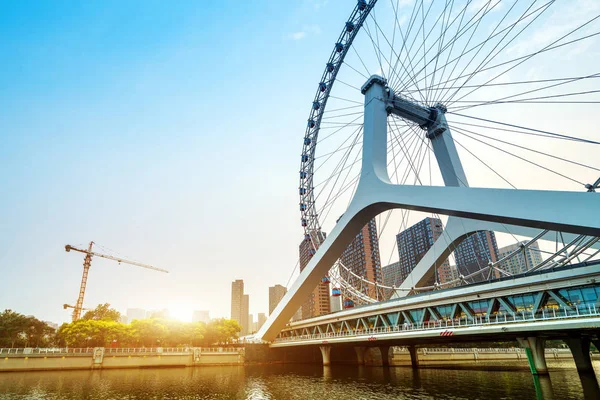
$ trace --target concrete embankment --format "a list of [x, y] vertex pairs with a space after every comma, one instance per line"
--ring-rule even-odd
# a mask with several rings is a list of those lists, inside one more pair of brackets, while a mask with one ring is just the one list
[[[522, 361], [527, 362], [527, 356], [524, 349], [517, 348], [421, 348], [417, 350], [418, 361], [421, 366], [432, 365], [441, 365], [446, 364], [450, 365], [473, 364], [473, 362], [518, 361]], [[412, 365], [410, 355], [407, 349], [399, 348], [395, 348], [391, 360], [391, 365], [406, 366]], [[546, 349], [545, 356], [547, 361], [554, 360], [572, 360], [572, 355], [569, 349]]]
[[156, 368], [179, 367], [190, 367], [216, 365], [244, 365], [244, 348], [193, 348], [171, 349], [161, 348], [117, 349], [99, 348], [77, 349], [26, 349], [0, 349], [0, 372], [17, 371], [64, 370], [106, 369], [121, 368]]

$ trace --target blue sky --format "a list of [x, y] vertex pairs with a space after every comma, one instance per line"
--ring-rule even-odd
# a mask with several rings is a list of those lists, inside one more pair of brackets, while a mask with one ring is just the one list
[[[355, 2], [347, 0], [302, 0], [291, 2], [268, 0], [203, 2], [192, 1], [16, 2], [4, 4], [0, 19], [0, 180], [3, 189], [0, 198], [0, 309], [9, 308], [56, 322], [69, 320], [69, 312], [62, 310], [62, 303], [75, 303], [81, 277], [83, 255], [63, 251], [66, 244], [84, 246], [93, 239], [99, 251], [119, 255], [171, 270], [169, 276], [96, 258], [92, 265], [85, 302], [88, 307], [107, 302], [123, 312], [128, 308], [170, 309], [181, 317], [195, 309], [209, 309], [212, 316], [229, 316], [231, 280], [244, 279], [252, 314], [268, 311], [268, 286], [286, 283], [296, 263], [299, 243], [303, 236], [298, 208], [298, 173], [303, 135], [313, 96], [332, 48]], [[589, 129], [592, 105], [565, 106], [556, 104], [486, 110], [486, 117], [523, 125], [595, 138], [595, 131]], [[503, 82], [591, 74], [597, 72], [598, 42], [589, 40], [563, 51], [546, 54], [503, 77]], [[576, 7], [560, 3], [506, 50], [507, 58], [531, 52], [600, 12], [595, 0], [579, 0]], [[582, 190], [581, 185], [561, 186], [553, 176], [525, 173], [513, 159], [487, 158], [522, 188]], [[492, 185], [478, 161], [463, 153], [472, 186]], [[593, 147], [576, 150], [555, 142], [542, 149], [578, 159], [594, 159]], [[351, 57], [344, 62], [379, 74], [367, 35], [353, 45], [369, 54], [369, 68]], [[335, 86], [341, 93], [352, 92], [361, 106], [357, 89], [365, 80], [347, 67], [339, 76], [355, 85]], [[379, 20], [395, 27], [391, 4], [379, 2]], [[583, 174], [565, 165], [561, 170], [588, 182], [597, 179], [596, 170]], [[489, 15], [490, 22], [497, 21], [506, 8], [500, 7]], [[411, 0], [401, 0], [397, 4], [409, 13]], [[493, 100], [505, 94], [501, 89], [490, 89]], [[394, 249], [381, 248], [393, 262]], [[490, 151], [474, 143], [477, 154]], [[475, 11], [487, 1], [473, 2]], [[328, 141], [334, 149], [340, 142]], [[331, 213], [333, 221], [342, 212]]]
[[298, 243], [302, 236], [297, 209], [297, 172], [306, 115], [320, 74], [340, 25], [327, 22], [343, 20], [352, 5], [341, 2], [224, 1], [220, 2], [113, 1], [76, 3], [35, 1], [5, 3], [0, 18], [0, 180], [4, 186], [0, 202], [0, 266], [3, 288], [0, 292], [0, 306], [56, 322], [69, 319], [61, 304], [75, 302], [81, 275], [82, 254], [64, 252], [64, 244], [83, 244], [91, 240], [138, 260], [170, 270], [169, 276], [97, 259], [93, 262], [85, 304], [90, 306], [107, 301], [123, 311], [128, 307], [210, 309], [213, 316], [229, 316], [230, 281], [244, 278], [254, 314], [268, 311], [268, 285], [286, 282], [296, 261]]

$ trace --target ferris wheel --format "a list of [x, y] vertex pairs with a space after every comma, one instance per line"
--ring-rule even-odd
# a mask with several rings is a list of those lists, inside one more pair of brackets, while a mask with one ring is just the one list
[[[600, 185], [600, 136], [596, 120], [600, 98], [600, 69], [597, 60], [600, 55], [600, 3], [592, 1], [414, 0], [359, 0], [346, 20], [327, 60], [310, 107], [300, 158], [299, 185], [300, 224], [315, 253], [325, 239], [321, 232], [331, 231], [352, 201], [364, 171], [362, 164], [364, 155], [363, 138], [365, 127], [366, 92], [374, 85], [379, 85], [386, 100], [387, 157], [383, 161], [388, 181], [396, 185], [433, 186], [457, 186], [594, 192]], [[434, 265], [433, 282], [415, 281], [398, 288], [363, 276], [339, 260], [331, 267], [327, 280], [332, 282], [334, 296], [340, 296], [353, 304], [372, 303], [400, 295], [470, 283], [478, 276], [490, 279], [511, 275], [501, 264], [521, 254], [522, 249], [534, 248], [544, 256], [528, 270], [535, 271], [598, 258], [598, 237], [582, 235], [575, 236], [545, 229], [522, 229], [496, 223], [499, 239], [506, 243], [519, 243], [518, 249], [500, 259], [490, 260], [475, 271], [441, 284]], [[378, 242], [381, 247], [380, 265], [394, 261], [398, 252], [395, 236], [425, 215], [407, 208], [382, 212], [376, 217]], [[448, 239], [450, 253], [463, 240], [486, 227], [475, 224], [468, 230], [463, 219], [451, 221], [442, 215], [429, 213], [430, 217], [441, 218], [448, 227], [462, 224], [465, 232], [459, 239]], [[444, 158], [437, 146], [450, 146], [457, 156]], [[442, 132], [449, 141], [435, 141]]]

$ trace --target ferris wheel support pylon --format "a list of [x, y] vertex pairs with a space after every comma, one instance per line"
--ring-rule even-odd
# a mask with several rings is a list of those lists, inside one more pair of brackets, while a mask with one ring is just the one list
[[[372, 218], [385, 211], [398, 208], [434, 213], [475, 220], [600, 237], [600, 216], [597, 212], [600, 206], [600, 197], [586, 192], [581, 192], [472, 188], [465, 185], [436, 187], [424, 186], [394, 185], [390, 182], [387, 170], [387, 118], [389, 112], [394, 112], [428, 129], [430, 140], [442, 135], [446, 146], [438, 146], [439, 162], [446, 157], [451, 159], [453, 168], [460, 165], [460, 159], [452, 159], [459, 156], [452, 154], [451, 135], [443, 136], [447, 128], [444, 117], [420, 106], [411, 108], [412, 103], [396, 108], [394, 96], [381, 77], [371, 77], [361, 90], [365, 96], [363, 139], [362, 168], [356, 192], [349, 206], [311, 260], [256, 336], [267, 341], [273, 340], [306, 298], [340, 256], [359, 230]], [[452, 172], [448, 169], [445, 176], [451, 176]], [[443, 162], [440, 169], [449, 168]], [[454, 175], [460, 177], [454, 168]], [[444, 110], [438, 107], [438, 113]], [[446, 246], [447, 253], [451, 246]]]

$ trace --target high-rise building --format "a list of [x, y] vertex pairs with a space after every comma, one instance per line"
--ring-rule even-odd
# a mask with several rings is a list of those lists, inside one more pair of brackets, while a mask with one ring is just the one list
[[[405, 280], [435, 242], [443, 234], [443, 225], [441, 219], [428, 217], [403, 231], [396, 236], [399, 258], [399, 265], [393, 267], [387, 274], [393, 276], [393, 286], [399, 286]], [[444, 284], [448, 279], [449, 263], [446, 259], [442, 264], [437, 267], [437, 281]], [[425, 285], [432, 285], [436, 280], [435, 274]]]
[[533, 243], [530, 246], [526, 247], [523, 246], [528, 242], [524, 241], [522, 242], [503, 247], [498, 250], [498, 258], [499, 260], [520, 249], [520, 251], [515, 255], [499, 264], [498, 267], [513, 275], [514, 275], [526, 272], [543, 261], [537, 241]]
[[249, 314], [248, 317], [248, 330], [247, 334], [251, 334], [251, 333], [255, 332], [255, 323], [254, 319], [253, 314]]
[[302, 307], [300, 307], [296, 312], [292, 318], [291, 320], [292, 322], [299, 321], [303, 319], [302, 314]]
[[[465, 240], [458, 245], [454, 252], [454, 255], [459, 273], [465, 277], [488, 266], [489, 262], [496, 262], [498, 259], [498, 249], [494, 232], [490, 231], [479, 231], [469, 235]], [[476, 282], [487, 280], [487, 273], [474, 275], [471, 279]], [[499, 272], [493, 271], [494, 277], [499, 277]]]
[[[237, 321], [242, 327], [242, 331], [240, 334], [243, 334], [243, 327], [242, 325], [243, 321], [242, 315], [244, 290], [244, 284], [243, 280], [236, 280], [232, 282], [231, 299], [231, 319]], [[246, 319], [247, 322], [247, 316]]]
[[134, 320], [140, 320], [145, 319], [147, 318], [147, 314], [146, 310], [138, 308], [128, 308], [126, 313], [128, 322], [130, 323]]
[[342, 309], [342, 300], [341, 296], [331, 296], [330, 299], [330, 306], [331, 312], [335, 312], [343, 310]]
[[[315, 288], [301, 307], [302, 319], [305, 319], [330, 313], [330, 284], [327, 282], [320, 282]], [[318, 241], [320, 244], [325, 238], [325, 233], [320, 231], [312, 233], [312, 241], [310, 236], [306, 235], [299, 247], [300, 267], [301, 272], [308, 264], [316, 250], [312, 243]]]
[[208, 310], [194, 310], [193, 313], [192, 318], [192, 322], [202, 322], [207, 323], [210, 321], [209, 312]]
[[58, 324], [50, 321], [42, 321], [47, 325], [54, 330], [58, 330], [59, 326]]
[[249, 295], [244, 293], [242, 301], [241, 321], [242, 331], [243, 335], [246, 335], [250, 333], [252, 327], [251, 326], [251, 315], [249, 315]]
[[[341, 257], [341, 261], [346, 268], [355, 274], [364, 278], [371, 282], [381, 284], [383, 280], [381, 268], [377, 228], [375, 219], [373, 217], [360, 231], [344, 251]], [[375, 286], [364, 287], [365, 294], [376, 298]]]
[[285, 287], [281, 285], [277, 284], [272, 287], [269, 287], [269, 315], [273, 312], [275, 308], [284, 296], [285, 295], [287, 291], [286, 287]]
[[256, 331], [257, 331], [263, 326], [267, 319], [267, 315], [266, 317], [265, 313], [258, 313], [257, 324], [257, 326]]
[[403, 281], [401, 273], [401, 265], [399, 261], [383, 267], [382, 268], [383, 284], [386, 286], [399, 286], [402, 281]]

